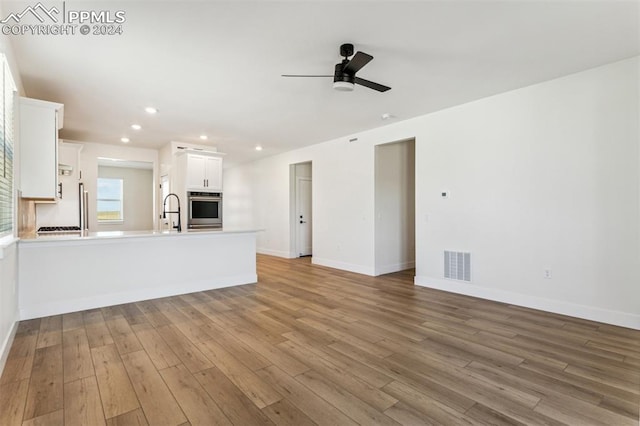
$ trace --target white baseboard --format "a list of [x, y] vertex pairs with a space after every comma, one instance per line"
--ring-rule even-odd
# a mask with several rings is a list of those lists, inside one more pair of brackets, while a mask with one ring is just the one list
[[195, 292], [253, 283], [257, 282], [257, 274], [235, 276], [184, 283], [158, 288], [137, 289], [131, 291], [102, 295], [94, 297], [68, 300], [61, 302], [52, 302], [36, 305], [20, 307], [20, 319], [24, 320], [49, 316], [115, 305], [184, 294]]
[[292, 256], [290, 252], [284, 251], [274, 250], [263, 248], [257, 248], [256, 251], [259, 254], [263, 254], [268, 255], [285, 258], [293, 258], [296, 256]]
[[415, 267], [415, 261], [394, 264], [379, 266], [375, 266], [375, 276], [392, 273], [410, 269]]
[[361, 265], [353, 264], [348, 263], [329, 259], [319, 258], [314, 256], [312, 259], [312, 263], [317, 265], [329, 267], [372, 276], [374, 276], [374, 272], [373, 268]]
[[576, 304], [564, 301], [543, 298], [505, 291], [500, 289], [480, 287], [472, 284], [459, 283], [455, 281], [421, 276], [417, 276], [413, 279], [415, 284], [421, 286], [490, 300], [575, 317], [615, 325], [640, 330], [640, 315], [629, 313]]
[[9, 332], [2, 343], [2, 347], [0, 349], [0, 376], [2, 375], [9, 353], [17, 330], [18, 322], [16, 319], [13, 324]]

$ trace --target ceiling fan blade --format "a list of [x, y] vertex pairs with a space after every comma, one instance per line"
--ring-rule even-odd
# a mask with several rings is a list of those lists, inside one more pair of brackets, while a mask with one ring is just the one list
[[332, 75], [280, 75], [283, 77], [335, 77]]
[[390, 87], [386, 86], [373, 82], [357, 77], [356, 76], [354, 81], [355, 83], [372, 89], [381, 92], [385, 92], [391, 89]]
[[362, 52], [358, 51], [352, 58], [344, 67], [344, 72], [348, 74], [353, 75], [372, 60], [373, 56], [367, 54]]

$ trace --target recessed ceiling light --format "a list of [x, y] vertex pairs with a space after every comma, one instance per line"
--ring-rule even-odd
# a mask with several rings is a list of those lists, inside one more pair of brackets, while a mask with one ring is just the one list
[[130, 139], [126, 137], [122, 137], [121, 140], [121, 142], [125, 143], [129, 143], [130, 141]]
[[259, 145], [255, 147], [255, 150], [258, 151], [262, 151], [263, 147], [262, 149], [262, 146], [259, 146]]
[[132, 124], [131, 127], [132, 129], [137, 130], [141, 130], [141, 125], [137, 124]]
[[156, 108], [152, 107], [146, 107], [145, 110], [147, 113], [151, 114], [155, 114], [159, 111]]
[[208, 138], [208, 136], [203, 134], [201, 136], [200, 134], [200, 139], [203, 140], [207, 140]]
[[381, 115], [381, 119], [384, 120], [388, 120], [396, 117], [393, 114], [389, 113], [384, 113]]

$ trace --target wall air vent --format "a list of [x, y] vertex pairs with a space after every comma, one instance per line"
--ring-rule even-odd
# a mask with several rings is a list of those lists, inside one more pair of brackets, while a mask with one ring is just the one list
[[444, 251], [444, 277], [450, 279], [465, 281], [470, 282], [471, 280], [471, 274], [470, 253], [464, 252]]

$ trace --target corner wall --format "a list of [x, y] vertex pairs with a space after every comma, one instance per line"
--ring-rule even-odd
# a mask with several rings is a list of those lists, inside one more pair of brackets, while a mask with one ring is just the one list
[[[636, 57], [391, 125], [281, 154], [225, 170], [225, 222], [234, 217], [234, 225], [263, 228], [257, 243], [261, 252], [287, 257], [290, 252], [288, 176], [289, 164], [313, 160], [314, 234], [314, 263], [371, 275], [375, 274], [374, 225], [374, 149], [377, 144], [416, 138], [416, 284], [640, 329], [640, 245], [639, 58]], [[472, 284], [443, 279], [443, 250], [471, 251], [472, 255]], [[552, 279], [543, 278], [544, 269], [552, 269]], [[450, 198], [442, 200], [441, 190], [450, 190]]]

